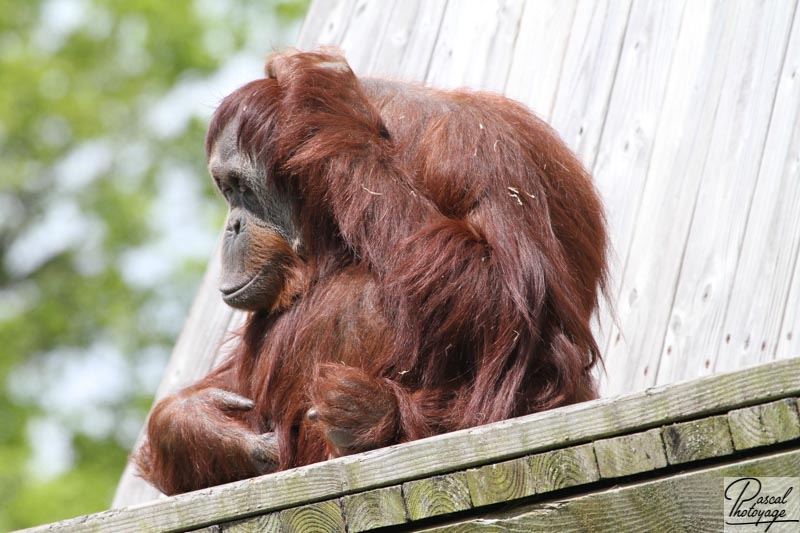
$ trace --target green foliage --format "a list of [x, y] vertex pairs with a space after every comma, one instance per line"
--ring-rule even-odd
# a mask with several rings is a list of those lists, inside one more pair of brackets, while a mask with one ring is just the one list
[[[24, 527], [107, 509], [130, 447], [149, 406], [158, 377], [192, 297], [223, 218], [222, 203], [215, 198], [205, 172], [204, 134], [206, 118], [221, 94], [213, 93], [205, 109], [172, 110], [186, 101], [181, 90], [195, 90], [217, 74], [231, 57], [243, 53], [259, 58], [290, 39], [307, 7], [308, 0], [25, 0], [0, 0], [0, 183], [0, 509], [0, 531]], [[55, 430], [53, 435], [40, 435], [36, 420]]]
[[21, 524], [30, 521], [32, 516], [42, 523], [53, 522], [64, 518], [65, 509], [71, 515], [88, 514], [108, 507], [121, 472], [119, 464], [124, 464], [127, 455], [116, 442], [110, 439], [96, 440], [81, 436], [76, 439], [75, 446], [79, 460], [72, 469], [53, 479], [39, 483], [24, 483], [19, 491], [8, 498], [8, 520], [13, 524]]

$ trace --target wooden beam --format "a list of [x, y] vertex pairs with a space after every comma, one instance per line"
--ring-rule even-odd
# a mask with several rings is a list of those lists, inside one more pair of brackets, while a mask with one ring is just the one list
[[785, 399], [769, 403], [731, 411], [728, 416], [734, 446], [738, 451], [787, 441], [800, 438], [800, 421], [797, 402], [792, 399]]
[[726, 416], [714, 416], [695, 421], [673, 424], [662, 429], [663, 439], [668, 460], [670, 464], [678, 464], [725, 455], [733, 454], [733, 444]]
[[537, 454], [529, 457], [531, 472], [534, 479], [536, 493], [544, 493], [578, 485], [591, 483], [599, 480], [600, 476], [593, 444], [586, 444], [565, 449]]
[[452, 474], [413, 481], [403, 484], [403, 490], [410, 520], [416, 520], [471, 509], [471, 501], [467, 479], [463, 472], [457, 472]]
[[343, 497], [342, 502], [348, 533], [358, 533], [381, 527], [386, 527], [404, 523], [407, 519], [401, 486], [382, 488]]
[[526, 457], [514, 460], [497, 463], [466, 471], [466, 475], [473, 506], [477, 507], [497, 503], [510, 501], [535, 494], [534, 481], [531, 473], [530, 464]]
[[604, 478], [622, 477], [666, 467], [667, 463], [660, 429], [653, 429], [644, 432], [596, 441], [594, 447], [597, 458], [600, 476]]
[[517, 532], [536, 531], [582, 532], [589, 531], [653, 531], [662, 529], [674, 532], [723, 531], [723, 477], [751, 477], [784, 476], [788, 472], [800, 472], [800, 449], [752, 459], [735, 465], [717, 466], [693, 471], [667, 478], [632, 484], [565, 500], [536, 504], [502, 513], [498, 513], [422, 530], [428, 533], [473, 533], [511, 531]]

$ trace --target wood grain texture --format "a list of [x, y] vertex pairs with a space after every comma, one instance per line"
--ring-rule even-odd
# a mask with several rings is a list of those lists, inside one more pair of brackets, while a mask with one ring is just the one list
[[[792, 33], [776, 98], [776, 105], [773, 122], [770, 127], [775, 136], [770, 138], [765, 150], [765, 154], [762, 166], [762, 175], [772, 177], [781, 176], [780, 202], [777, 207], [775, 224], [770, 230], [775, 232], [770, 235], [775, 241], [783, 244], [782, 248], [786, 254], [790, 248], [794, 249], [792, 277], [786, 299], [774, 356], [782, 358], [800, 355], [800, 259], [800, 249], [798, 249], [798, 227], [797, 222], [800, 218], [795, 213], [800, 202], [796, 177], [800, 171], [800, 99], [800, 21], [800, 9], [796, 8]], [[794, 114], [793, 129], [785, 156], [781, 158], [776, 157], [784, 141], [784, 134], [780, 132], [779, 126], [791, 120], [793, 108]], [[783, 274], [784, 257], [779, 257], [778, 262], [777, 279]], [[785, 287], [777, 286], [769, 289], [771, 295], [776, 292], [782, 295]]]
[[726, 415], [721, 415], [667, 426], [662, 429], [662, 436], [669, 464], [678, 464], [725, 455], [733, 454], [733, 445]]
[[396, 4], [395, 0], [385, 0], [381, 3], [367, 0], [358, 0], [353, 10], [350, 14], [347, 27], [338, 45], [345, 55], [349, 64], [357, 75], [364, 75], [372, 72], [372, 66], [376, 59], [380, 50], [380, 46], [365, 46], [364, 43], [378, 36], [386, 35], [393, 10]]
[[392, 480], [440, 473], [487, 463], [483, 458], [492, 457], [496, 461], [584, 442], [594, 439], [633, 431], [679, 420], [724, 412], [732, 408], [789, 396], [800, 386], [800, 359], [775, 362], [770, 365], [659, 388], [612, 399], [603, 399], [440, 436], [362, 454], [358, 461], [346, 462], [348, 486], [369, 488], [389, 484]]
[[[557, 130], [568, 146], [574, 150], [587, 168], [591, 169], [594, 164], [609, 102], [618, 68], [621, 49], [630, 14], [631, 4], [630, 0], [600, 0], [596, 1], [582, 1], [577, 4], [553, 105], [549, 118], [551, 125]], [[538, 42], [538, 46], [549, 47], [549, 43]]]
[[338, 501], [333, 500], [303, 506], [298, 508], [288, 509], [280, 513], [283, 530], [287, 533], [345, 533], [345, 524]]
[[371, 74], [387, 76], [412, 81], [424, 81], [428, 73], [434, 47], [438, 37], [446, 5], [448, 0], [404, 0], [395, 4], [384, 38], [379, 43], [380, 50], [371, 69]]
[[600, 479], [600, 475], [593, 445], [587, 444], [530, 456], [528, 459], [536, 493], [539, 494], [579, 485], [591, 483]]
[[482, 0], [462, 0], [448, 3], [435, 45], [432, 52], [431, 63], [426, 80], [430, 85], [441, 88], [456, 88], [466, 86], [476, 89], [502, 91], [506, 82], [524, 3], [520, 0], [500, 0], [489, 2]]
[[[509, 97], [523, 102], [538, 115], [546, 119], [550, 117], [563, 65], [578, 0], [527, 0], [524, 5], [518, 34], [504, 92]], [[547, 47], [540, 44], [548, 43]]]
[[403, 484], [402, 488], [409, 519], [416, 520], [471, 509], [471, 501], [470, 492], [466, 476], [462, 471], [456, 473], [408, 482]]
[[[732, 286], [738, 267], [745, 227], [750, 216], [763, 216], [764, 212], [752, 213], [751, 208], [786, 49], [795, 7], [794, 1], [762, 4], [743, 2], [735, 5], [747, 15], [737, 19], [734, 31], [736, 37], [730, 43], [732, 67], [727, 70], [719, 105], [712, 142], [705, 157], [703, 174], [683, 255], [669, 319], [662, 324], [665, 332], [664, 343], [681, 375], [702, 375], [714, 372], [716, 363], [706, 364], [706, 358], [714, 356], [718, 345], [735, 332], [723, 332], [723, 326]], [[660, 372], [657, 383], [673, 382], [675, 376]], [[761, 344], [764, 339], [744, 338], [740, 342]]]
[[600, 476], [604, 478], [612, 478], [626, 476], [663, 468], [668, 464], [661, 436], [661, 431], [656, 428], [649, 431], [600, 440], [593, 442]]
[[[564, 57], [557, 80], [544, 79], [536, 82], [545, 86], [537, 92], [549, 93], [551, 84], [555, 83], [552, 102], [547, 110], [542, 109], [542, 116], [549, 121], [570, 148], [574, 150], [586, 168], [591, 171], [596, 159], [608, 107], [619, 65], [620, 55], [630, 14], [631, 4], [629, 0], [580, 1], [576, 4]], [[612, 322], [611, 309], [603, 299], [594, 331], [602, 350]], [[550, 49], [551, 43], [539, 41], [535, 48]], [[537, 110], [541, 104], [534, 100], [522, 100]], [[600, 190], [605, 199], [606, 191]], [[532, 97], [538, 99], [536, 92]]]
[[735, 275], [731, 288], [724, 321], [720, 331], [723, 341], [718, 343], [716, 356], [712, 361], [715, 372], [773, 360], [776, 355], [782, 357], [799, 355], [800, 351], [792, 346], [781, 332], [782, 319], [787, 314], [797, 313], [797, 303], [787, 297], [800, 246], [800, 182], [797, 178], [800, 168], [800, 48], [800, 12], [796, 9], [792, 31], [781, 71], [767, 135]]
[[789, 398], [765, 404], [734, 410], [728, 413], [728, 420], [735, 450], [742, 450], [784, 442], [800, 438], [800, 420], [798, 416], [798, 409], [797, 400]]
[[800, 472], [800, 449], [748, 460], [734, 465], [717, 466], [690, 471], [671, 477], [617, 487], [600, 492], [547, 503], [537, 504], [466, 520], [453, 524], [421, 530], [430, 533], [473, 533], [503, 532], [526, 533], [536, 531], [556, 531], [565, 533], [617, 531], [621, 532], [656, 531], [670, 533], [717, 533], [723, 530], [723, 477], [749, 477], [784, 476], [788, 472]]
[[668, 83], [669, 68], [664, 68], [672, 63], [679, 35], [685, 3], [680, 1], [652, 3], [635, 3], [632, 7], [612, 93], [604, 119], [602, 135], [593, 170], [596, 183], [603, 195], [606, 206], [611, 240], [616, 250], [622, 252], [627, 251], [632, 234], [636, 228], [632, 222], [636, 218], [660, 120], [664, 112], [664, 100]]
[[[606, 208], [610, 241], [613, 246], [610, 285], [615, 296], [624, 272], [625, 261], [632, 237], [637, 228], [633, 223], [638, 213], [653, 152], [656, 145], [658, 127], [665, 111], [664, 102], [670, 71], [669, 66], [678, 50], [677, 44], [686, 2], [677, 1], [657, 3], [635, 2], [631, 7], [617, 67], [605, 114], [592, 149], [586, 153], [596, 184], [602, 195]], [[607, 376], [615, 382], [630, 385], [630, 372], [635, 371], [636, 365], [626, 364], [612, 355]], [[599, 328], [597, 333], [600, 346], [607, 346], [613, 323], [610, 308], [604, 305], [598, 314]]]
[[[713, 125], [730, 58], [726, 43], [734, 37], [732, 24], [737, 13], [735, 2], [702, 2], [684, 11], [662, 103], [664, 119], [659, 121], [645, 176], [640, 176], [644, 186], [633, 226], [634, 230], [626, 247], [613, 241], [614, 257], [611, 279], [618, 323], [611, 328], [604, 353], [607, 370], [601, 383], [603, 395], [612, 395], [649, 386], [655, 383], [660, 367], [671, 354], [662, 355], [663, 329], [655, 326], [668, 320], [675, 283], [680, 271], [682, 251], [691, 221], [695, 199], [703, 173], [705, 156], [713, 139]], [[596, 176], [609, 212], [626, 203], [625, 189], [614, 186], [614, 174]], [[680, 368], [676, 367], [675, 381], [681, 379]], [[626, 45], [635, 46], [635, 41]]]
[[356, 8], [357, 0], [321, 0], [312, 3], [303, 23], [296, 47], [306, 50], [323, 45], [339, 45], [346, 31], [350, 27], [351, 15]]
[[[723, 330], [726, 337], [731, 332], [731, 341], [721, 345], [717, 357], [717, 369], [732, 368], [769, 360], [800, 355], [800, 337], [792, 332], [800, 332], [800, 232], [800, 182], [797, 178], [800, 173], [800, 9], [795, 8], [795, 17], [779, 83], [755, 193], [742, 249], [740, 264], [737, 270]], [[742, 340], [748, 337], [752, 340], [745, 349]]]
[[514, 460], [497, 463], [474, 469], [470, 469], [465, 472], [473, 507], [489, 505], [495, 503], [510, 501], [535, 494], [534, 482], [531, 474], [530, 465], [526, 457]]
[[348, 533], [358, 533], [377, 528], [401, 524], [407, 521], [404, 499], [401, 487], [395, 486], [359, 493], [342, 498], [342, 506]]

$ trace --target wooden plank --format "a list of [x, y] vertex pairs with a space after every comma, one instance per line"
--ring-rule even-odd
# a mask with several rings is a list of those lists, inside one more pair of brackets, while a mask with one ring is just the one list
[[669, 66], [673, 61], [685, 6], [684, 2], [635, 3], [631, 11], [613, 90], [603, 126], [602, 134], [593, 170], [596, 183], [605, 201], [611, 239], [617, 252], [626, 253], [634, 228], [633, 220], [636, 216], [656, 137], [658, 126], [664, 110], [663, 105], [668, 83]]
[[466, 476], [462, 471], [456, 473], [408, 482], [403, 484], [402, 488], [408, 514], [410, 520], [418, 520], [430, 517], [471, 509], [471, 500], [469, 488]]
[[[587, 169], [592, 170], [595, 161], [611, 93], [619, 63], [620, 55], [631, 7], [630, 0], [582, 0], [577, 3], [566, 49], [552, 103], [546, 117], [568, 145], [574, 150]], [[599, 322], [593, 326], [600, 347], [604, 346], [611, 322], [611, 314], [606, 302], [602, 300], [599, 314]], [[538, 47], [547, 53], [551, 45], [547, 42], [539, 41]], [[531, 101], [531, 105], [540, 105]]]
[[370, 73], [380, 48], [379, 44], [365, 45], [379, 36], [378, 42], [382, 41], [388, 29], [388, 25], [396, 2], [387, 0], [379, 2], [368, 0], [359, 0], [351, 13], [347, 28], [343, 35], [339, 45], [351, 67], [357, 75], [364, 75]]
[[528, 459], [521, 458], [513, 460], [497, 463], [474, 469], [470, 469], [465, 472], [472, 504], [475, 507], [514, 500], [535, 494], [534, 484]]
[[427, 74], [434, 46], [436, 42], [446, 6], [448, 0], [405, 0], [395, 4], [384, 38], [380, 40], [379, 50], [371, 69], [371, 73], [404, 80], [423, 81]]
[[338, 501], [332, 500], [295, 508], [288, 509], [280, 513], [283, 531], [287, 533], [345, 533], [345, 524]]
[[[620, 53], [628, 21], [631, 4], [630, 0], [580, 0], [577, 5], [552, 111], [549, 117], [551, 124], [590, 170], [593, 166], [619, 61]], [[547, 43], [540, 42], [539, 46], [548, 47]]]
[[[420, 478], [496, 462], [688, 419], [727, 412], [734, 409], [800, 394], [800, 359], [789, 359], [740, 371], [657, 388], [617, 398], [596, 400], [549, 411], [315, 464], [300, 468], [184, 494], [164, 500], [60, 522], [56, 528], [78, 532], [104, 527], [120, 532], [154, 529], [167, 531], [197, 527], [250, 515], [269, 512], [324, 499], [336, 498], [348, 493], [393, 485]], [[45, 531], [54, 526], [45, 526], [31, 531]]]
[[667, 426], [661, 429], [668, 462], [673, 465], [725, 455], [733, 454], [733, 445], [726, 415], [722, 415]]
[[[669, 370], [663, 365], [656, 380], [660, 383], [670, 382], [683, 376], [697, 376], [713, 372], [713, 365], [698, 354], [713, 356], [724, 337], [722, 328], [729, 297], [738, 264], [744, 231], [750, 208], [786, 48], [794, 9], [794, 1], [763, 4], [741, 3], [736, 6], [752, 11], [737, 21], [734, 39], [728, 45], [731, 49], [732, 67], [728, 70], [718, 107], [725, 112], [717, 114], [713, 139], [708, 152], [690, 230], [684, 251], [670, 318], [660, 325], [665, 333], [664, 352], [671, 351]], [[659, 324], [651, 322], [650, 327], [658, 328]]]
[[331, 41], [325, 41], [323, 35], [332, 36], [345, 20], [344, 16], [353, 6], [352, 0], [318, 0], [311, 2], [300, 29], [297, 45], [299, 49], [304, 50], [312, 48], [321, 44], [332, 44]]
[[[136, 467], [129, 459], [126, 464], [119, 482], [116, 488], [115, 494], [110, 507], [112, 509], [120, 508], [144, 502], [154, 501], [163, 495], [161, 492], [138, 476]], [[141, 434], [134, 447], [136, 450], [141, 444]]]
[[600, 476], [593, 444], [585, 444], [564, 449], [533, 455], [528, 458], [532, 475], [534, 480], [534, 487], [537, 494], [594, 482], [600, 479]]
[[608, 439], [604, 439], [593, 442], [599, 471], [601, 478], [612, 478], [626, 476], [666, 467], [667, 462], [660, 430], [656, 428], [648, 431]]
[[541, 117], [548, 119], [554, 102], [577, 4], [577, 0], [528, 0], [524, 5], [518, 35], [504, 92], [506, 96], [523, 102]]
[[765, 404], [734, 410], [728, 413], [728, 419], [734, 446], [736, 450], [742, 450], [784, 442], [800, 438], [800, 420], [798, 416], [797, 400], [789, 398]]
[[[238, 519], [244, 516], [269, 512], [305, 504], [317, 500], [340, 496], [345, 493], [342, 465], [334, 460], [301, 469], [289, 470], [261, 477], [213, 487], [160, 500], [79, 518], [39, 528], [43, 531], [91, 532], [99, 529], [118, 532], [157, 531], [183, 531], [187, 529]], [[281, 519], [284, 526], [287, 520]]]
[[[729, 2], [701, 2], [685, 12], [672, 61], [663, 107], [669, 110], [669, 119], [660, 121], [635, 224], [637, 231], [632, 235], [628, 250], [616, 250], [624, 264], [624, 272], [611, 276], [615, 284], [619, 280], [615, 301], [618, 323], [611, 330], [605, 352], [607, 372], [601, 384], [603, 396], [642, 388], [654, 384], [661, 365], [669, 364], [669, 354], [661, 355], [664, 330], [652, 325], [665, 323], [668, 319], [676, 281], [679, 275], [683, 250], [707, 154], [713, 138], [715, 119], [729, 64], [736, 63], [728, 44], [734, 37], [737, 17], [747, 19], [749, 5]], [[675, 368], [674, 379], [679, 380], [681, 369]], [[602, 190], [605, 198], [610, 194]]]
[[[668, 314], [668, 305], [658, 303], [670, 300], [685, 234], [688, 230], [690, 215], [699, 181], [706, 145], [711, 142], [711, 130], [715, 109], [714, 102], [721, 88], [725, 70], [724, 51], [719, 52], [726, 24], [719, 24], [718, 20], [730, 20], [734, 5], [703, 2], [684, 12], [662, 106], [669, 111], [669, 118], [659, 122], [647, 168], [634, 227], [639, 230], [630, 234], [624, 246], [613, 242], [623, 270], [612, 273], [612, 283], [621, 331], [617, 325], [612, 328], [605, 351], [607, 373], [602, 384], [603, 394], [616, 394], [629, 389], [635, 390], [654, 382], [660, 355], [652, 350], [652, 346], [659, 346], [664, 334], [650, 329], [651, 314]], [[610, 212], [624, 204], [623, 189], [606, 190], [604, 185], [601, 190]], [[613, 176], [609, 175], [602, 182], [610, 185]]]
[[357, 533], [373, 529], [401, 524], [407, 521], [405, 506], [401, 487], [395, 486], [355, 494], [342, 498], [342, 506], [348, 533]]
[[800, 354], [800, 345], [791, 333], [800, 331], [800, 299], [798, 295], [800, 272], [798, 257], [800, 241], [800, 182], [797, 178], [800, 167], [800, 9], [796, 8], [793, 26], [780, 79], [750, 215], [722, 332], [724, 336], [713, 365], [716, 371], [771, 360], [775, 357], [790, 357]]
[[317, 0], [311, 4], [301, 29], [296, 46], [302, 50], [309, 50], [324, 45], [339, 45], [351, 21], [351, 15], [356, 6], [356, 0]]
[[794, 270], [788, 296], [776, 353], [776, 358], [795, 357], [800, 353], [800, 255], [795, 260]]
[[[667, 89], [671, 63], [677, 50], [677, 43], [685, 5], [683, 1], [634, 3], [631, 9], [613, 83], [613, 90], [607, 100], [607, 110], [600, 123], [582, 124], [571, 134], [580, 137], [587, 134], [595, 137], [583, 149], [606, 208], [610, 241], [613, 247], [610, 264], [610, 279], [611, 293], [616, 294], [624, 267], [624, 262], [636, 226], [632, 223], [638, 212], [655, 143], [658, 126], [665, 108], [663, 104]], [[610, 309], [604, 301], [598, 313], [597, 334], [599, 345], [605, 349], [613, 322]], [[617, 367], [612, 365], [610, 376], [616, 376]], [[588, 127], [597, 130], [588, 133]]]
[[498, 0], [494, 2], [479, 0], [465, 0], [448, 3], [434, 50], [426, 81], [432, 86], [440, 88], [455, 88], [466, 86], [471, 88], [500, 91], [504, 88], [512, 57], [522, 11], [522, 0]]
[[800, 354], [800, 254], [795, 260], [795, 265], [791, 284], [788, 292], [787, 301], [780, 334], [776, 351], [776, 358], [795, 357], [797, 356], [792, 354]]
[[557, 531], [567, 533], [593, 531], [668, 531], [676, 533], [718, 532], [723, 530], [723, 477], [770, 477], [785, 476], [787, 472], [800, 472], [800, 449], [752, 459], [735, 464], [698, 469], [670, 477], [612, 488], [604, 491], [553, 502], [534, 504], [442, 526], [420, 530], [430, 533], [506, 532], [525, 533], [532, 531]]

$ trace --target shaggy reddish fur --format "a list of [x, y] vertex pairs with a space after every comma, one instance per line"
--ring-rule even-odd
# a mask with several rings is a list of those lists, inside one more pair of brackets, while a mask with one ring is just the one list
[[[209, 126], [208, 149], [231, 119], [240, 118], [239, 146], [267, 169], [268, 178], [295, 195], [307, 259], [293, 278], [306, 280], [301, 294], [278, 312], [253, 312], [229, 361], [197, 384], [156, 408], [150, 424], [149, 439], [159, 438], [160, 454], [146, 446], [137, 457], [144, 476], [168, 493], [181, 492], [273, 470], [309, 464], [343, 453], [350, 453], [492, 422], [596, 397], [591, 370], [601, 357], [589, 325], [606, 273], [606, 235], [602, 207], [589, 175], [552, 129], [518, 103], [498, 95], [466, 91], [442, 91], [387, 80], [357, 79], [338, 56], [326, 51], [279, 56], [282, 77], [256, 80], [224, 99]], [[270, 433], [277, 459], [272, 467], [253, 468], [251, 458], [221, 453], [228, 438], [236, 438], [236, 428], [217, 422], [219, 413], [204, 417], [185, 407], [189, 397], [213, 386], [253, 399], [254, 407], [226, 411], [226, 417], [257, 433]], [[352, 437], [344, 449], [329, 433], [342, 429]], [[188, 426], [206, 423], [205, 434]], [[305, 414], [313, 406], [317, 415], [312, 422]], [[163, 435], [188, 435], [170, 440]]]

